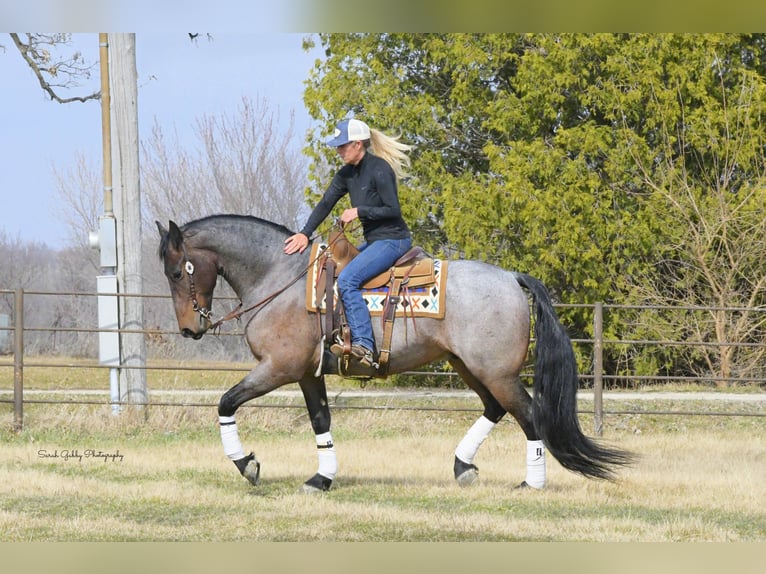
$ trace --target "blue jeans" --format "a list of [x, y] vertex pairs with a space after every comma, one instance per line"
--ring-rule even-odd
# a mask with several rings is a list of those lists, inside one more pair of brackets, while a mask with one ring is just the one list
[[369, 311], [360, 290], [361, 284], [387, 270], [405, 253], [409, 250], [412, 244], [411, 239], [406, 239], [394, 239], [378, 240], [368, 244], [364, 244], [359, 247], [360, 253], [346, 265], [339, 275], [337, 284], [351, 333], [352, 345], [361, 345], [371, 350], [375, 350], [372, 326]]

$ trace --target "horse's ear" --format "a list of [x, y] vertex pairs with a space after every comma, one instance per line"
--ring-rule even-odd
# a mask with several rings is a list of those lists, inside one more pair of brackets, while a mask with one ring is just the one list
[[161, 238], [164, 238], [168, 233], [167, 229], [164, 228], [161, 223], [157, 220], [155, 220], [155, 222], [159, 232]]
[[180, 251], [182, 248], [183, 238], [182, 233], [180, 229], [175, 222], [171, 220], [169, 221], [168, 238], [171, 247], [177, 251]]

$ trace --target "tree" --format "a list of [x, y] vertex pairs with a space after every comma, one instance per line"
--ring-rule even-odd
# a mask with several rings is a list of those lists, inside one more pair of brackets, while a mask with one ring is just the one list
[[[0, 230], [0, 267], [3, 271], [0, 289], [9, 290], [20, 288], [25, 291], [54, 292], [69, 292], [69, 295], [57, 297], [32, 293], [26, 293], [24, 321], [27, 328], [33, 328], [25, 335], [25, 349], [27, 353], [52, 354], [63, 351], [68, 354], [74, 354], [92, 352], [95, 348], [93, 337], [83, 333], [60, 333], [34, 329], [42, 329], [68, 327], [92, 327], [91, 318], [95, 312], [95, 300], [91, 297], [76, 297], [71, 292], [93, 290], [87, 283], [92, 280], [93, 265], [83, 255], [82, 250], [70, 249], [55, 251], [46, 245], [38, 242], [26, 242], [8, 237], [6, 233]], [[0, 295], [0, 313], [13, 315], [14, 295]]]
[[34, 73], [41, 87], [53, 101], [60, 103], [83, 102], [100, 98], [100, 92], [96, 92], [82, 96], [61, 97], [58, 90], [63, 89], [68, 90], [72, 88], [81, 86], [81, 81], [88, 78], [96, 64], [87, 62], [80, 52], [74, 52], [64, 58], [56, 53], [61, 51], [63, 46], [69, 46], [71, 42], [71, 34], [63, 33], [51, 34], [29, 33], [24, 34], [25, 41], [16, 33], [10, 33], [13, 42], [23, 58]]
[[[766, 220], [763, 209], [766, 204], [766, 127], [762, 123], [766, 98], [766, 86], [761, 75], [753, 70], [740, 70], [738, 84], [725, 74], [726, 54], [711, 58], [713, 65], [706, 75], [713, 86], [719, 85], [719, 90], [708, 89], [703, 93], [701, 105], [690, 109], [689, 102], [680, 86], [675, 89], [676, 104], [672, 109], [680, 111], [682, 120], [675, 120], [665, 111], [659, 113], [658, 150], [650, 154], [627, 141], [652, 195], [647, 205], [647, 216], [665, 223], [664, 245], [658, 246], [656, 266], [645, 268], [628, 282], [634, 297], [658, 306], [673, 306], [675, 310], [662, 322], [652, 321], [639, 314], [633, 327], [641, 336], [678, 337], [699, 345], [674, 353], [694, 373], [711, 373], [719, 377], [718, 384], [724, 386], [731, 377], [763, 376], [764, 341], [766, 322]], [[665, 97], [672, 101], [673, 96], [655, 90], [651, 97], [656, 102]]]
[[[293, 226], [304, 208], [302, 190], [307, 165], [292, 142], [292, 122], [285, 132], [277, 128], [277, 117], [263, 101], [256, 104], [244, 99], [240, 115], [203, 117], [197, 125], [205, 155], [199, 158], [177, 142], [174, 150], [165, 149], [161, 132], [155, 128], [157, 159], [149, 153], [144, 177], [142, 209], [149, 212], [145, 229], [149, 230], [147, 245], [151, 246], [142, 257], [141, 279], [149, 279], [149, 291], [166, 293], [167, 287], [152, 252], [156, 250], [156, 229], [152, 223], [155, 218], [171, 218], [182, 221], [221, 211], [251, 213]], [[94, 252], [85, 244], [89, 232], [97, 227], [101, 197], [100, 171], [89, 166], [83, 157], [78, 156], [73, 167], [66, 169], [54, 168], [64, 218], [70, 230], [71, 246], [55, 257], [51, 252], [45, 260], [46, 270], [27, 264], [31, 259], [28, 247], [13, 245], [8, 250], [0, 249], [0, 259], [13, 263], [21, 258], [19, 269], [37, 279], [35, 288], [62, 291], [92, 291], [92, 285], [83, 284], [82, 276], [98, 270], [98, 262]], [[50, 98], [60, 103], [81, 102], [100, 98], [100, 93], [71, 97], [63, 96], [89, 77], [94, 66], [87, 63], [78, 51], [62, 57], [71, 40], [71, 34], [11, 34], [12, 40]], [[56, 326], [82, 326], [81, 321], [92, 319], [94, 313], [80, 313], [87, 308], [81, 300], [65, 299], [54, 305], [36, 306], [36, 315], [44, 316], [43, 323]], [[152, 308], [146, 312], [148, 326], [172, 325], [166, 321], [172, 308], [165, 304], [160, 311]], [[92, 352], [95, 347], [83, 341], [67, 341], [74, 352]], [[11, 285], [29, 288], [28, 277], [13, 277], [6, 273]], [[162, 165], [163, 158], [179, 162], [172, 166]], [[41, 351], [50, 351], [51, 346], [37, 345]], [[11, 301], [4, 297], [2, 303], [9, 306]], [[127, 292], [143, 291], [126, 287]], [[40, 279], [51, 280], [43, 286]], [[121, 54], [113, 54], [112, 63]]]
[[150, 137], [143, 141], [142, 186], [145, 195], [144, 222], [150, 232], [155, 234], [154, 220], [172, 219], [180, 223], [215, 213], [229, 212], [255, 215], [296, 229], [305, 212], [303, 193], [308, 165], [294, 141], [294, 125], [292, 114], [286, 128], [280, 128], [279, 110], [273, 110], [264, 99], [254, 101], [244, 97], [235, 114], [205, 115], [197, 120], [195, 132], [200, 153], [191, 144], [180, 142], [177, 134], [169, 143], [159, 125], [154, 125]]
[[61, 167], [54, 165], [52, 167], [56, 183], [56, 195], [64, 207], [57, 210], [67, 227], [70, 246], [76, 246], [85, 247], [88, 242], [88, 233], [98, 228], [98, 220], [103, 211], [103, 174], [94, 167], [83, 154], [78, 153], [74, 156], [72, 165]]

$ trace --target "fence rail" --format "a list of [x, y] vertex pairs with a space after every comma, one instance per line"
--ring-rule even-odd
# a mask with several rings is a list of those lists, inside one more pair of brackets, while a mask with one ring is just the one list
[[[650, 375], [611, 374], [604, 372], [603, 358], [605, 348], [611, 345], [643, 345], [758, 347], [761, 343], [743, 342], [720, 342], [657, 340], [631, 340], [605, 339], [603, 334], [604, 312], [609, 309], [665, 310], [669, 307], [613, 305], [598, 302], [594, 304], [557, 304], [557, 308], [588, 308], [593, 310], [593, 339], [572, 339], [572, 343], [591, 347], [592, 371], [581, 374], [581, 378], [593, 391], [594, 432], [600, 437], [603, 430], [603, 418], [605, 414], [637, 414], [727, 416], [766, 416], [760, 413], [652, 411], [605, 411], [603, 405], [604, 383], [610, 381], [706, 383], [719, 382], [763, 385], [766, 381], [764, 377]], [[2, 403], [14, 403], [14, 428], [21, 430], [23, 426], [23, 404], [107, 404], [117, 407], [133, 404], [129, 401], [116, 400], [112, 396], [109, 401], [83, 400], [30, 399], [24, 397], [24, 368], [88, 368], [110, 370], [114, 366], [95, 363], [40, 362], [25, 354], [25, 333], [41, 332], [143, 334], [147, 337], [178, 336], [177, 330], [156, 328], [148, 329], [106, 329], [95, 327], [71, 327], [27, 325], [24, 316], [25, 296], [68, 297], [97, 297], [101, 296], [170, 299], [168, 295], [80, 292], [52, 292], [17, 289], [13, 290], [0, 290], [0, 296], [13, 296], [13, 315], [11, 324], [0, 324], [0, 335], [12, 332], [12, 362], [0, 362], [0, 368], [13, 366], [13, 400], [0, 399]], [[249, 371], [251, 367], [233, 364], [227, 366], [217, 365], [213, 367], [186, 364], [182, 362], [160, 365], [148, 365], [145, 356], [139, 365], [119, 365], [118, 369], [129, 369], [181, 371]], [[766, 312], [766, 309], [686, 307], [673, 307], [692, 311]], [[452, 371], [421, 370], [407, 372], [402, 376], [457, 377]], [[156, 406], [212, 406], [207, 403], [153, 401], [149, 404]], [[242, 331], [231, 331], [218, 334], [224, 336], [242, 336]], [[392, 407], [344, 407], [380, 409]], [[524, 373], [522, 377], [531, 378], [531, 373]], [[430, 408], [427, 410], [463, 410]], [[419, 407], [395, 407], [398, 409]], [[4, 350], [0, 344], [0, 354]], [[284, 408], [294, 408], [283, 404]]]

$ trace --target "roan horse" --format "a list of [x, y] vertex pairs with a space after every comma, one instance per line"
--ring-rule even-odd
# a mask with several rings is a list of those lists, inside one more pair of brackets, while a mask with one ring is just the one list
[[[508, 412], [515, 418], [527, 438], [527, 474], [520, 486], [542, 489], [546, 480], [545, 454], [548, 450], [564, 468], [591, 478], [614, 479], [614, 468], [630, 463], [630, 453], [601, 445], [583, 435], [577, 419], [576, 400], [579, 378], [570, 338], [559, 321], [544, 285], [534, 278], [477, 261], [450, 260], [446, 288], [446, 311], [443, 319], [419, 318], [415, 330], [394, 329], [388, 374], [401, 373], [438, 360], [446, 360], [483, 402], [484, 412], [459, 443], [454, 458], [454, 476], [460, 485], [471, 484], [479, 472], [472, 460], [493, 426]], [[234, 413], [244, 403], [291, 382], [299, 383], [316, 437], [319, 469], [302, 487], [308, 492], [329, 490], [338, 468], [330, 430], [331, 419], [324, 378], [318, 368], [323, 352], [321, 322], [304, 305], [310, 249], [299, 255], [284, 255], [283, 243], [292, 232], [277, 224], [250, 216], [216, 215], [190, 222], [180, 228], [171, 221], [167, 230], [157, 221], [161, 239], [159, 251], [168, 280], [182, 336], [200, 339], [214, 324], [211, 309], [217, 276], [222, 276], [240, 298], [243, 308], [253, 307], [246, 320], [245, 337], [258, 363], [254, 369], [220, 398], [218, 410], [224, 452], [253, 485], [259, 482], [260, 464], [252, 453], [245, 455], [238, 434]], [[535, 306], [535, 371], [532, 397], [525, 389], [519, 377], [530, 343], [530, 306], [523, 286], [532, 295]], [[379, 321], [372, 321], [377, 342], [381, 336]]]

